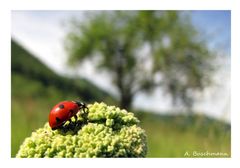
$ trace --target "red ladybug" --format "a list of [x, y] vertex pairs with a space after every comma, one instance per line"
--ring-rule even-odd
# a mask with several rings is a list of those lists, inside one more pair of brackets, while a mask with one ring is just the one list
[[79, 110], [83, 109], [84, 113], [86, 108], [87, 110], [87, 108], [86, 104], [81, 102], [75, 101], [63, 101], [54, 106], [52, 110], [50, 111], [49, 118], [49, 124], [52, 129], [53, 130], [54, 130], [61, 127], [66, 121], [70, 120], [73, 116], [75, 117]]

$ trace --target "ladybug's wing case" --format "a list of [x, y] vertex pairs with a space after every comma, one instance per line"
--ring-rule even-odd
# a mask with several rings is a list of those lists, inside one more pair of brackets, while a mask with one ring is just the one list
[[49, 123], [51, 127], [52, 128], [57, 127], [61, 125], [66, 121], [68, 120], [77, 113], [79, 109], [77, 104], [74, 103], [70, 101], [59, 102], [56, 106], [54, 106], [49, 115]]
[[79, 106], [75, 103], [71, 101], [68, 101], [64, 102], [64, 109], [67, 111], [65, 111], [67, 114], [68, 118], [69, 120], [72, 116], [76, 115], [79, 110]]

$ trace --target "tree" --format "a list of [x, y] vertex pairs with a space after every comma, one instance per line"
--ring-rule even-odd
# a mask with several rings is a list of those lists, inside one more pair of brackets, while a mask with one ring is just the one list
[[129, 108], [137, 92], [148, 92], [157, 87], [162, 87], [173, 99], [173, 103], [180, 103], [188, 107], [192, 107], [194, 100], [194, 92], [200, 91], [210, 84], [211, 80], [211, 74], [214, 69], [212, 62], [214, 56], [206, 46], [204, 39], [200, 38], [199, 34], [191, 23], [188, 14], [181, 12], [167, 11], [110, 11], [106, 12], [98, 12], [90, 13], [87, 18], [81, 22], [76, 20], [71, 22], [71, 26], [70, 30], [67, 34], [65, 42], [65, 47], [69, 57], [69, 61], [70, 65], [77, 66], [85, 60], [95, 57], [99, 58], [95, 66], [100, 69], [105, 69], [110, 73], [114, 84], [120, 92], [120, 106], [123, 108]]

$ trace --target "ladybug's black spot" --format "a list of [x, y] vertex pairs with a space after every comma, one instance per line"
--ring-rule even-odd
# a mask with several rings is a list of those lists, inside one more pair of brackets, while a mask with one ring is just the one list
[[60, 109], [63, 109], [64, 107], [63, 103], [62, 105], [61, 103], [59, 106]]
[[62, 120], [60, 118], [56, 117], [56, 122], [58, 123]]

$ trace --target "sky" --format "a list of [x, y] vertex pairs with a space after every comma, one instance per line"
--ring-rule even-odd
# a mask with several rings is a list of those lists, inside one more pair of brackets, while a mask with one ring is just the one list
[[[66, 65], [66, 54], [64, 50], [63, 43], [67, 28], [66, 26], [66, 22], [73, 17], [83, 20], [84, 18], [83, 11], [12, 11], [12, 37], [19, 42], [45, 64], [59, 74], [68, 75], [79, 75], [88, 79], [100, 87], [111, 92], [112, 94], [117, 95], [117, 90], [112, 86], [111, 81], [107, 73], [103, 73], [99, 74], [97, 70], [90, 66], [90, 62], [87, 62], [76, 72], [70, 69]], [[231, 15], [230, 11], [191, 11], [191, 17], [193, 25], [206, 37], [209, 48], [216, 49], [219, 53], [219, 58], [218, 62], [221, 66], [214, 78], [217, 84], [217, 85], [207, 89], [204, 92], [199, 98], [194, 108], [196, 111], [200, 111], [210, 116], [230, 121], [230, 88], [231, 84], [230, 75], [231, 64], [230, 66], [231, 48]], [[156, 112], [162, 112], [172, 110], [171, 99], [165, 96], [161, 89], [156, 89], [151, 95], [141, 94], [143, 93], [137, 94], [132, 105], [136, 108], [149, 109]]]
[[197, 26], [201, 32], [208, 35], [208, 41], [210, 45], [214, 48], [221, 49], [221, 52], [225, 52], [225, 54], [230, 56], [231, 52], [231, 12], [229, 11], [192, 11], [192, 20], [193, 24]]

